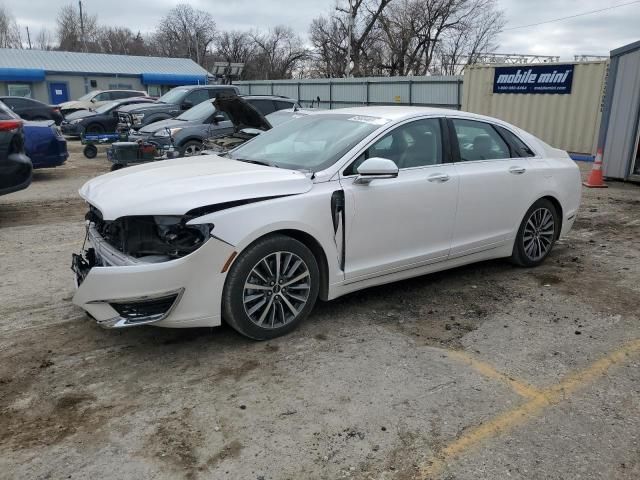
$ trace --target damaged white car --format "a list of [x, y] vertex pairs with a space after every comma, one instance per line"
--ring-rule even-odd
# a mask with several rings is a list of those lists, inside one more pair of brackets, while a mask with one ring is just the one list
[[245, 336], [265, 340], [289, 332], [309, 314], [317, 299], [329, 300], [360, 289], [487, 259], [506, 257], [523, 266], [536, 266], [548, 256], [557, 238], [571, 228], [579, 205], [581, 192], [579, 169], [566, 153], [503, 121], [462, 112], [413, 107], [367, 107], [317, 112], [267, 131], [222, 157], [206, 156], [151, 163], [103, 175], [86, 183], [79, 192], [89, 205], [87, 242], [83, 252], [72, 259], [78, 289], [72, 300], [104, 327], [116, 328], [150, 324], [163, 327], [219, 326], [223, 319]]

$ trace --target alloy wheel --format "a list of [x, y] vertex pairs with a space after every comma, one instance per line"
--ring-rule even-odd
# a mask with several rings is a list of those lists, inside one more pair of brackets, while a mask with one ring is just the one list
[[524, 252], [531, 261], [537, 261], [545, 257], [552, 247], [555, 234], [555, 223], [553, 214], [549, 209], [542, 207], [533, 211], [527, 221], [524, 229], [523, 236]]
[[190, 144], [185, 147], [183, 156], [187, 157], [191, 156], [198, 155], [200, 154], [202, 150], [202, 146], [198, 144], [192, 143], [194, 144]]
[[270, 254], [260, 260], [250, 272], [245, 282], [243, 293], [243, 300], [245, 312], [251, 321], [259, 327], [271, 329], [281, 327], [290, 323], [296, 319], [307, 303], [311, 287], [311, 278], [308, 266], [299, 256], [293, 253], [284, 251], [279, 251]]

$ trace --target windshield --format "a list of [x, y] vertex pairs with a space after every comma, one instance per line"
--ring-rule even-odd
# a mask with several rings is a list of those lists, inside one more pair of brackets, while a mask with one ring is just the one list
[[177, 117], [178, 120], [189, 121], [203, 121], [210, 117], [215, 111], [215, 107], [213, 105], [211, 100], [207, 100], [199, 104], [186, 111]]
[[111, 101], [98, 107], [94, 109], [94, 111], [101, 114], [106, 113], [107, 113], [112, 109], [119, 105], [119, 102], [115, 101]]
[[284, 168], [312, 171], [319, 171], [333, 164], [349, 150], [370, 134], [389, 121], [374, 117], [339, 114], [324, 114], [322, 115], [312, 115], [284, 123], [260, 135], [229, 153], [229, 157], [233, 159], [263, 163]]
[[290, 110], [285, 110], [281, 111], [277, 111], [266, 116], [267, 119], [272, 126], [275, 127], [289, 121], [293, 119], [299, 118], [303, 116], [295, 113]]
[[92, 99], [98, 92], [99, 91], [92, 91], [82, 96], [79, 99], [78, 97], [78, 101], [88, 101]]
[[159, 102], [171, 104], [180, 104], [183, 98], [189, 90], [185, 89], [174, 88], [159, 98], [158, 101]]

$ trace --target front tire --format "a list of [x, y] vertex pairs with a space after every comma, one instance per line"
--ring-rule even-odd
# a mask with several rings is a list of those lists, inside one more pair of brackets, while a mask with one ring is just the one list
[[538, 199], [529, 209], [525, 215], [519, 228], [515, 242], [511, 259], [515, 264], [525, 267], [531, 267], [539, 265], [544, 261], [551, 251], [558, 236], [560, 224], [558, 212], [552, 202], [546, 199]]
[[290, 237], [282, 235], [271, 235], [257, 241], [246, 249], [233, 264], [228, 274], [223, 293], [223, 311], [225, 320], [239, 333], [256, 340], [264, 340], [274, 338], [288, 333], [307, 317], [312, 310], [318, 296], [320, 275], [317, 262], [312, 252], [302, 243]]
[[195, 140], [190, 140], [183, 145], [180, 150], [182, 157], [188, 157], [200, 155], [203, 149], [203, 145], [202, 142]]

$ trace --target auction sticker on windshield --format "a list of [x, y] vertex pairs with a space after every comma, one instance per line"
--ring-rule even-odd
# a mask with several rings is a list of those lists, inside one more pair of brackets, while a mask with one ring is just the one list
[[377, 117], [363, 116], [353, 116], [355, 117], [351, 117], [347, 120], [351, 121], [370, 124], [375, 125], [383, 125], [389, 122], [389, 120], [387, 119]]

